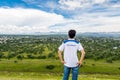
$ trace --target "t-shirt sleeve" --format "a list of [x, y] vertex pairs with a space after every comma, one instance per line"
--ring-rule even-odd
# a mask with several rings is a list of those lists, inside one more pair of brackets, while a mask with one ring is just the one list
[[78, 45], [78, 51], [84, 50], [83, 49], [83, 47], [80, 42]]
[[65, 50], [64, 49], [64, 43], [62, 43], [59, 47], [58, 49], [61, 51]]

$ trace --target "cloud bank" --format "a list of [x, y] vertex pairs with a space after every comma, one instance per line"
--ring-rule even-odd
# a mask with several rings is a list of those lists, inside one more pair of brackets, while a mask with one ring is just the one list
[[[120, 32], [120, 22], [119, 24], [120, 18], [120, 0], [22, 0], [18, 2], [16, 1], [17, 2], [12, 2], [12, 8], [10, 3], [8, 2], [1, 2], [0, 7], [0, 34], [18, 34], [27, 33], [46, 32], [52, 32], [50, 31], [57, 32], [66, 32], [70, 29], [74, 29], [78, 31], [76, 32]], [[7, 3], [9, 5], [7, 5], [3, 3]]]
[[0, 8], [0, 33], [7, 33], [5, 32], [10, 33], [27, 33], [42, 32], [49, 32], [48, 26], [49, 27], [51, 25], [60, 23], [65, 21], [64, 17], [60, 15], [58, 15], [54, 13], [49, 13], [38, 10], [33, 9], [29, 9], [15, 8], [11, 8], [3, 9], [5, 8]]

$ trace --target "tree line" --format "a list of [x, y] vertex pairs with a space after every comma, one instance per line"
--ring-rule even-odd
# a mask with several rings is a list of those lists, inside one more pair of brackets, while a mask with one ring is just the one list
[[[15, 36], [9, 35], [10, 36], [5, 35], [7, 36], [0, 36], [1, 39], [2, 37], [2, 41], [0, 43], [0, 59], [5, 58], [5, 59], [9, 59], [16, 58], [21, 60], [24, 59], [45, 59], [49, 58], [58, 59], [57, 51], [59, 46], [67, 37], [66, 35], [36, 35], [38, 36], [32, 35]], [[82, 44], [85, 49], [86, 54], [85, 58], [88, 59], [93, 59], [95, 60], [104, 59], [109, 62], [112, 62], [112, 60], [120, 60], [120, 38], [115, 38], [97, 37], [91, 37], [77, 36], [76, 39], [77, 40]], [[4, 39], [4, 37], [6, 41], [2, 42]], [[79, 53], [78, 54], [79, 56]]]

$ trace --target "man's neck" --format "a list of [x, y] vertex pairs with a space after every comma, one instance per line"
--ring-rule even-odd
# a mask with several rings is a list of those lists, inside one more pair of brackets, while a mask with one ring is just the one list
[[68, 38], [68, 40], [75, 40], [75, 38]]

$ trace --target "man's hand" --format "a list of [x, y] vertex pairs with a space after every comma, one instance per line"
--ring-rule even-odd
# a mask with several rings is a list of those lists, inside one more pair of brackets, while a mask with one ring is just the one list
[[82, 50], [81, 51], [82, 54], [80, 60], [77, 64], [79, 65], [77, 66], [81, 66], [85, 55], [85, 53], [84, 49]]
[[65, 61], [62, 60], [61, 63], [64, 64], [65, 64]]
[[82, 64], [82, 61], [80, 61], [76, 64], [79, 66], [83, 65]]
[[58, 55], [61, 63], [64, 64], [65, 64], [65, 62], [62, 57], [62, 51], [58, 50]]

